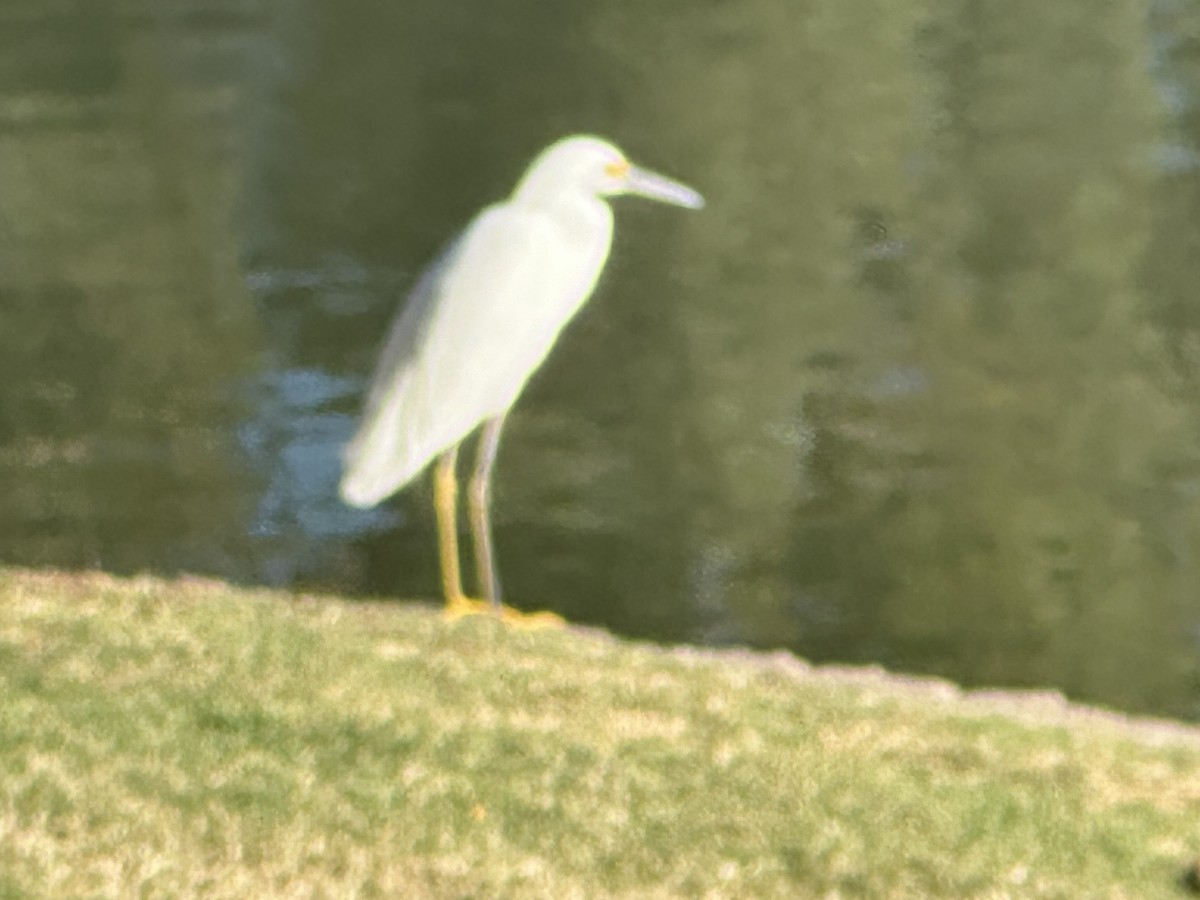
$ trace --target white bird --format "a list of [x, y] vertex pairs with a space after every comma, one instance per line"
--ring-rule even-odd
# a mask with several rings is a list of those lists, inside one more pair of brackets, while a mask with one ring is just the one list
[[[533, 372], [542, 364], [562, 329], [592, 293], [610, 252], [613, 222], [607, 196], [633, 194], [693, 209], [704, 206], [700, 194], [682, 184], [632, 165], [615, 146], [594, 136], [572, 136], [552, 144], [534, 160], [508, 200], [483, 209], [450, 247], [422, 276], [390, 331], [370, 387], [359, 430], [345, 449], [341, 496], [350, 506], [371, 507], [399, 490], [437, 458], [434, 486], [444, 598], [450, 616], [492, 611], [507, 619], [537, 624], [557, 617], [525, 617], [501, 605], [491, 545], [489, 481], [504, 418]], [[457, 546], [456, 463], [458, 445], [483, 424], [468, 500], [477, 572], [484, 600], [469, 600], [462, 590]]]

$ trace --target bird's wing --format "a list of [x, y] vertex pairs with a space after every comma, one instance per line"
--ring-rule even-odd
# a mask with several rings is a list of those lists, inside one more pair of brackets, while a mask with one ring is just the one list
[[[500, 204], [481, 213], [443, 256], [422, 276], [391, 331], [370, 388], [367, 406], [359, 431], [346, 450], [341, 496], [352, 505], [370, 506], [390, 495], [418, 474], [432, 458], [465, 438], [480, 422], [506, 411], [547, 353], [559, 331], [584, 297], [574, 300], [569, 311], [560, 312], [564, 283], [571, 291], [572, 268], [580, 268], [581, 255], [563, 247], [560, 231], [542, 215]], [[586, 295], [595, 277], [586, 283], [578, 288]]]

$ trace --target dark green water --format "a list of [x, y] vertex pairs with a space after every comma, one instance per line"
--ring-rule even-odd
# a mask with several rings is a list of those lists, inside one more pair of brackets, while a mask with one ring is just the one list
[[503, 197], [540, 147], [572, 131], [602, 133], [639, 161], [697, 186], [710, 202], [700, 215], [620, 199], [614, 255], [599, 290], [524, 395], [504, 437], [497, 474], [497, 541], [509, 599], [645, 638], [787, 647], [816, 660], [870, 661], [977, 684], [1046, 686], [1122, 708], [1200, 719], [1200, 5], [1188, 3], [911, 0], [907, 3], [572, 3], [526, 0], [364, 2], [8, 0], [0, 5], [0, 563], [215, 575], [239, 581], [387, 596], [436, 596], [438, 586], [427, 483], [366, 514], [339, 505], [337, 449], [350, 433], [382, 333], [423, 266], [481, 205]]

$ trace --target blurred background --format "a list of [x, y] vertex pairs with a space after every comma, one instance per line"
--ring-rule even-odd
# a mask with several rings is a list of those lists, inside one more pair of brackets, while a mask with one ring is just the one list
[[509, 419], [497, 468], [495, 528], [507, 598], [643, 639], [788, 648], [817, 661], [873, 662], [976, 684], [1049, 687], [1122, 709], [1200, 718], [1200, 5], [1183, 0], [975, 0], [565, 3], [560, 0], [4, 0], [0, 5], [0, 564], [116, 572], [201, 573], [241, 583], [433, 601], [439, 583], [427, 480], [368, 513], [340, 505], [338, 449], [351, 432], [384, 331], [422, 267], [482, 205], [504, 197], [540, 148], [572, 131], [605, 135], [642, 163], [696, 186], [710, 203], [699, 215], [618, 199], [615, 251], [596, 296], [569, 328]]

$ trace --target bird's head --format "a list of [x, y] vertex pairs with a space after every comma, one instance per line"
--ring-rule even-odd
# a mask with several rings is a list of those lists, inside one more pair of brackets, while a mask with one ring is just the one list
[[630, 194], [695, 209], [704, 206], [703, 198], [695, 191], [679, 182], [633, 165], [617, 147], [597, 137], [578, 135], [562, 139], [549, 147], [534, 160], [516, 190], [515, 199], [536, 201], [550, 200], [571, 192], [583, 192], [596, 197], [608, 197], [623, 194]]

